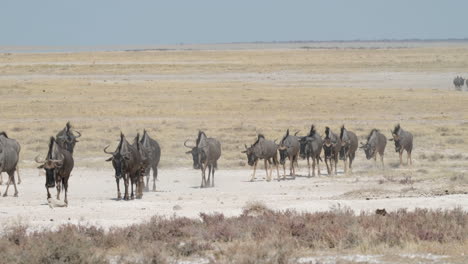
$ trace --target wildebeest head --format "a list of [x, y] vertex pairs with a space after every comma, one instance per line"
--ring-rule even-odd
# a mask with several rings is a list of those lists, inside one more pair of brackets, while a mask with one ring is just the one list
[[365, 144], [361, 142], [361, 144], [360, 148], [362, 148], [364, 150], [366, 157], [368, 160], [372, 158], [374, 156], [376, 149], [374, 145], [374, 147], [372, 146], [368, 143]]
[[77, 138], [81, 137], [81, 133], [75, 130], [75, 131], [78, 135], [76, 136], [72, 131], [70, 122], [67, 122], [67, 123], [64, 129], [59, 132], [56, 136], [56, 140], [59, 145], [63, 148], [67, 150], [71, 153], [73, 154], [73, 152], [76, 142], [78, 142]]
[[61, 168], [63, 164], [63, 159], [52, 159], [52, 157], [53, 145], [55, 141], [53, 137], [51, 137], [49, 145], [49, 149], [46, 160], [41, 161], [38, 156], [35, 157], [35, 161], [40, 164], [42, 164], [37, 168], [42, 169], [44, 169], [46, 173], [46, 187], [50, 188], [55, 187], [55, 182], [56, 174], [57, 170]]
[[259, 134], [257, 138], [256, 142], [249, 147], [248, 148], [246, 144], [245, 146], [245, 150], [241, 152], [247, 154], [248, 164], [251, 166], [253, 166], [258, 159], [259, 159], [254, 150], [256, 145], [260, 143], [258, 142], [262, 139], [264, 139], [264, 135], [260, 134]]
[[285, 164], [287, 156], [287, 147], [284, 143], [286, 139], [289, 135], [289, 130], [288, 128], [284, 137], [283, 137], [278, 146], [278, 150], [280, 155], [280, 164], [283, 165]]
[[122, 132], [121, 134], [121, 139], [116, 151], [114, 152], [110, 152], [106, 150], [110, 146], [106, 146], [104, 149], [104, 153], [112, 155], [111, 157], [106, 160], [107, 162], [112, 161], [113, 166], [115, 170], [115, 176], [116, 178], [120, 178], [123, 176], [127, 169], [127, 162], [130, 158], [128, 156], [126, 152], [122, 153], [122, 144], [124, 144], [125, 137], [124, 136]]
[[184, 146], [190, 149], [190, 150], [185, 153], [187, 154], [191, 154], [193, 159], [193, 168], [196, 169], [200, 169], [201, 166], [200, 165], [199, 158], [200, 152], [197, 146], [191, 146], [187, 145], [187, 141], [189, 141], [188, 139], [184, 142]]
[[345, 155], [347, 152], [350, 146], [350, 139], [348, 136], [347, 130], [345, 129], [344, 125], [342, 125], [340, 133], [341, 148], [339, 153], [340, 159], [344, 160], [345, 159]]
[[399, 133], [400, 135], [400, 124], [397, 124], [392, 132], [392, 139], [389, 139], [389, 141], [394, 141], [395, 145], [395, 150], [396, 152], [400, 152], [401, 148]]

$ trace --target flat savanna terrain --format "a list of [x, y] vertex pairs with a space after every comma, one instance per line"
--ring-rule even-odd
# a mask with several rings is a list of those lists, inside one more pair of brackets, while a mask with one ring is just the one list
[[[192, 50], [159, 50], [58, 53], [0, 53], [0, 128], [19, 141], [22, 147], [21, 151], [19, 197], [15, 198], [11, 186], [8, 197], [0, 199], [0, 223], [24, 222], [37, 227], [54, 227], [63, 223], [94, 223], [104, 227], [126, 225], [148, 219], [155, 214], [197, 217], [199, 212], [221, 212], [227, 215], [239, 215], [247, 202], [261, 201], [272, 209], [294, 209], [311, 212], [346, 206], [357, 211], [373, 211], [378, 208], [394, 211], [400, 208], [468, 209], [468, 92], [455, 90], [451, 81], [457, 74], [468, 78], [468, 44], [460, 43], [456, 45], [440, 44], [402, 47], [360, 48], [310, 48], [306, 46], [291, 48]], [[356, 133], [362, 143], [373, 128], [379, 129], [390, 139], [390, 129], [397, 123], [414, 134], [413, 166], [400, 166], [392, 141], [388, 143], [385, 154], [385, 170], [366, 159], [362, 150], [358, 150], [352, 174], [344, 175], [342, 161], [338, 167], [338, 176], [329, 177], [323, 164], [320, 177], [307, 178], [306, 161], [299, 160], [299, 176], [292, 180], [265, 182], [263, 166], [257, 168], [257, 182], [248, 182], [251, 173], [242, 150], [255, 141], [257, 133], [263, 133], [267, 139], [280, 139], [288, 128], [304, 136], [313, 123], [322, 136], [327, 125], [337, 134], [341, 125]], [[144, 129], [161, 144], [162, 153], [157, 191], [145, 193], [142, 200], [126, 202], [116, 200], [116, 188], [111, 164], [104, 161], [108, 156], [101, 151], [108, 145], [115, 149], [121, 130], [130, 140]], [[68, 121], [83, 134], [75, 148], [75, 168], [69, 183], [69, 207], [51, 210], [47, 205], [44, 176], [38, 176], [34, 156], [46, 157], [48, 138], [62, 129]], [[195, 140], [198, 129], [221, 141], [222, 152], [214, 188], [200, 189], [200, 172], [192, 169], [192, 157], [185, 154], [183, 143], [186, 139]]]

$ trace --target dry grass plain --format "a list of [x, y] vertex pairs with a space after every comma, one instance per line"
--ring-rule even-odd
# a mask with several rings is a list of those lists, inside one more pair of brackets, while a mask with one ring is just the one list
[[[295, 208], [302, 211], [322, 211], [339, 202], [359, 211], [385, 207], [392, 209], [421, 207], [450, 209], [456, 206], [467, 209], [468, 174], [468, 92], [455, 91], [452, 82], [454, 76], [463, 75], [468, 66], [468, 43], [454, 45], [438, 44], [392, 48], [297, 48], [190, 50], [169, 50], [57, 53], [0, 53], [0, 128], [19, 141], [22, 147], [20, 168], [26, 168], [18, 199], [11, 197], [0, 199], [2, 209], [1, 222], [15, 222], [31, 213], [27, 218], [32, 225], [51, 227], [64, 223], [95, 222], [104, 227], [138, 222], [139, 218], [147, 220], [154, 214], [173, 215], [173, 205], [182, 205], [178, 215], [196, 217], [199, 211], [218, 211], [230, 215], [239, 214], [246, 201], [261, 200], [273, 209]], [[415, 138], [412, 167], [399, 167], [393, 144], [388, 144], [385, 155], [386, 171], [380, 171], [358, 151], [353, 174], [309, 179], [300, 177], [295, 181], [268, 183], [262, 181], [264, 170], [258, 170], [260, 182], [248, 183], [249, 173], [245, 156], [240, 153], [244, 145], [253, 143], [258, 132], [271, 139], [281, 138], [287, 128], [305, 134], [314, 123], [322, 135], [326, 125], [336, 132], [343, 123], [363, 141], [372, 128], [381, 129], [390, 138], [389, 130], [397, 123], [413, 133]], [[143, 200], [124, 204], [113, 201], [115, 189], [111, 168], [102, 149], [108, 144], [115, 148], [120, 131], [132, 138], [145, 127], [162, 146], [160, 193], [146, 193]], [[45, 156], [49, 137], [60, 131], [69, 120], [83, 135], [75, 150], [75, 168], [71, 180], [70, 208], [51, 210], [44, 204], [43, 178], [38, 178], [33, 159], [37, 155]], [[183, 141], [188, 138], [194, 139], [199, 128], [222, 142], [222, 151], [216, 189], [204, 190], [189, 188], [199, 184], [199, 172], [191, 170], [191, 158], [186, 156]], [[415, 251], [454, 255], [467, 251], [466, 241], [449, 250], [414, 247]], [[132, 215], [129, 219], [116, 214], [116, 206]], [[305, 173], [305, 161], [300, 161], [301, 174]], [[49, 223], [51, 212], [57, 221]], [[374, 201], [372, 205], [366, 204], [367, 199]], [[308, 184], [318, 187], [311, 190]]]

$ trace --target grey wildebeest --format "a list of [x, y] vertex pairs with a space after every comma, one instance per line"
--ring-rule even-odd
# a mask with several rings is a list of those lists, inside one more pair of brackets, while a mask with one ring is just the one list
[[[355, 157], [355, 154], [358, 147], [358, 139], [355, 133], [352, 132], [346, 129], [343, 124], [342, 128], [341, 126], [340, 137], [341, 146], [340, 153], [340, 159], [344, 160], [344, 172], [347, 173], [348, 171], [348, 166], [350, 171], [352, 171], [352, 163]], [[349, 165], [347, 164], [348, 162], [349, 160]]]
[[145, 167], [144, 176], [146, 176], [146, 189], [148, 192], [149, 188], [148, 184], [149, 182], [151, 168], [153, 171], [153, 186], [152, 190], [155, 191], [156, 189], [156, 182], [158, 174], [158, 166], [160, 159], [161, 154], [161, 150], [159, 145], [157, 141], [151, 138], [145, 129], [143, 135], [140, 141], [142, 147], [146, 150], [147, 154], [147, 166]]
[[395, 145], [395, 151], [399, 153], [400, 163], [401, 166], [402, 164], [402, 159], [403, 151], [406, 150], [407, 152], [407, 164], [413, 165], [412, 164], [411, 154], [413, 147], [413, 136], [411, 133], [404, 130], [400, 127], [400, 124], [397, 124], [392, 132], [392, 139], [388, 139], [391, 141], [394, 141]]
[[[202, 181], [200, 186], [201, 188], [208, 187], [214, 187], [214, 174], [217, 167], [217, 161], [221, 155], [221, 144], [217, 139], [213, 138], [208, 138], [203, 131], [199, 131], [195, 146], [189, 146], [186, 144], [188, 140], [184, 141], [184, 146], [192, 150], [186, 152], [186, 154], [192, 154], [193, 162], [193, 169], [201, 169]], [[208, 179], [206, 179], [206, 170], [208, 167]]]
[[308, 171], [308, 176], [311, 177], [310, 169], [311, 171], [310, 160], [311, 157], [312, 161], [312, 175], [315, 176], [315, 169], [316, 163], [318, 168], [317, 170], [317, 174], [320, 175], [320, 168], [319, 161], [321, 160], [320, 155], [322, 150], [323, 142], [322, 138], [316, 131], [314, 125], [312, 125], [310, 131], [308, 135], [303, 137], [299, 137], [300, 147], [300, 155], [303, 159], [307, 157]]
[[[7, 196], [8, 190], [12, 182], [15, 190], [14, 196], [16, 197], [18, 196], [18, 192], [14, 177], [14, 172], [17, 171], [19, 177], [18, 167], [19, 155], [21, 148], [19, 144], [16, 140], [8, 138], [7, 134], [4, 132], [0, 132], [0, 173], [5, 172], [8, 174], [8, 180], [5, 192], [4, 191], [3, 197]], [[20, 182], [18, 179], [18, 185]]]
[[75, 131], [78, 135], [76, 136], [71, 129], [71, 125], [70, 122], [67, 122], [65, 128], [58, 132], [56, 136], [56, 142], [63, 148], [67, 150], [72, 154], [73, 154], [74, 149], [76, 142], [78, 142], [77, 138], [81, 137], [81, 133], [75, 130]]
[[138, 149], [127, 141], [123, 133], [121, 133], [120, 137], [120, 141], [115, 151], [113, 152], [108, 152], [107, 149], [109, 146], [104, 147], [104, 153], [113, 155], [105, 161], [112, 161], [112, 164], [115, 170], [115, 175], [117, 187], [117, 199], [121, 199], [120, 184], [120, 179], [124, 178], [123, 179], [125, 188], [124, 200], [129, 200], [130, 197], [134, 199], [133, 184], [131, 184], [131, 196], [129, 197], [128, 189], [130, 180], [134, 181], [135, 179], [137, 184], [136, 193], [137, 191], [136, 198], [141, 198], [143, 194], [142, 193], [142, 186], [143, 180], [141, 179], [142, 163], [141, 155]]
[[51, 137], [49, 144], [48, 152], [45, 160], [43, 161], [38, 160], [38, 155], [35, 159], [36, 162], [42, 164], [37, 168], [44, 169], [46, 174], [46, 182], [45, 186], [47, 191], [47, 199], [51, 198], [49, 188], [53, 188], [55, 186], [57, 190], [57, 200], [60, 200], [60, 193], [62, 186], [65, 193], [64, 203], [68, 204], [67, 196], [68, 186], [68, 181], [72, 170], [74, 166], [74, 161], [72, 156], [70, 152], [59, 145], [53, 137]]
[[265, 139], [264, 135], [259, 134], [255, 143], [248, 147], [245, 144], [245, 150], [241, 153], [246, 153], [249, 165], [254, 166], [251, 181], [255, 181], [255, 175], [257, 164], [259, 159], [264, 159], [264, 163], [265, 167], [267, 181], [271, 181], [272, 175], [272, 166], [270, 169], [270, 173], [268, 173], [268, 163], [273, 163], [276, 167], [278, 180], [280, 180], [279, 170], [278, 165], [278, 158], [277, 153], [278, 147], [276, 143], [270, 140]]
[[369, 161], [373, 157], [376, 164], [377, 152], [380, 156], [380, 157], [382, 165], [382, 169], [384, 169], [384, 153], [387, 142], [386, 138], [380, 131], [376, 129], [372, 129], [370, 133], [367, 138], [367, 142], [365, 144], [361, 142], [361, 146], [359, 147], [364, 150], [366, 157]]
[[282, 164], [284, 173], [283, 178], [284, 180], [286, 177], [285, 168], [286, 159], [287, 157], [290, 161], [290, 175], [294, 177], [295, 175], [295, 169], [294, 164], [297, 163], [300, 149], [300, 145], [298, 137], [295, 135], [289, 135], [289, 129], [288, 129], [285, 135], [280, 142], [278, 149], [280, 154], [280, 164]]
[[[331, 131], [329, 127], [326, 127], [325, 132], [325, 137], [323, 145], [325, 161], [327, 168], [328, 175], [331, 175], [336, 174], [338, 158], [339, 153], [341, 149], [341, 142], [339, 137]], [[335, 168], [333, 171], [333, 164]]]

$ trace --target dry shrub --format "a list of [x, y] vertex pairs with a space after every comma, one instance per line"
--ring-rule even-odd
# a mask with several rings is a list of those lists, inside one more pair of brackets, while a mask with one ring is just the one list
[[122, 228], [114, 228], [108, 231], [91, 226], [83, 226], [63, 225], [56, 231], [48, 231], [27, 233], [27, 228], [23, 226], [10, 228], [0, 236], [0, 259], [6, 263], [106, 263], [110, 258], [116, 263], [171, 263], [178, 259], [190, 257], [203, 257], [214, 258], [215, 263], [293, 263], [295, 255], [304, 250], [328, 250], [364, 249], [388, 247], [401, 248], [418, 243], [457, 244], [464, 249], [468, 238], [468, 213], [459, 208], [452, 210], [437, 210], [417, 209], [413, 211], [401, 210], [389, 212], [384, 216], [366, 212], [356, 215], [349, 208], [338, 206], [331, 208], [328, 212], [304, 213], [293, 211], [272, 211], [259, 202], [246, 206], [242, 215], [235, 217], [226, 217], [222, 214], [201, 214], [199, 219], [176, 217], [169, 218], [153, 217], [150, 221]]
[[427, 158], [431, 161], [434, 162], [444, 158], [444, 155], [438, 153], [434, 153], [432, 154]]

